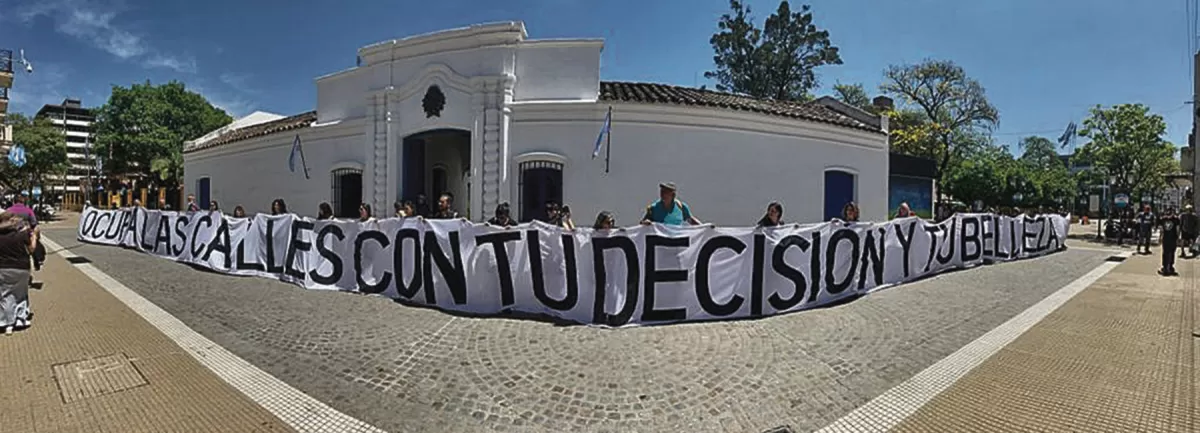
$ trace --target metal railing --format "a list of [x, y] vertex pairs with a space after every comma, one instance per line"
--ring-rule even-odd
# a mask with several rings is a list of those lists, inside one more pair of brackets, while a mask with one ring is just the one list
[[12, 50], [0, 49], [0, 72], [5, 72], [12, 73], [12, 54], [13, 54]]
[[10, 89], [6, 88], [0, 87], [0, 99], [8, 99], [8, 90]]

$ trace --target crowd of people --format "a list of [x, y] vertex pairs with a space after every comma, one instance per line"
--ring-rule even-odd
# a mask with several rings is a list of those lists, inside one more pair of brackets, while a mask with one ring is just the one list
[[1177, 275], [1175, 268], [1175, 251], [1180, 249], [1179, 258], [1194, 258], [1200, 248], [1196, 243], [1200, 230], [1200, 217], [1196, 213], [1192, 205], [1187, 205], [1180, 213], [1168, 206], [1160, 213], [1155, 213], [1151, 205], [1143, 204], [1138, 212], [1130, 208], [1121, 211], [1107, 223], [1109, 230], [1109, 237], [1115, 237], [1118, 245], [1123, 245], [1126, 238], [1130, 238], [1135, 242], [1137, 254], [1152, 255], [1151, 245], [1154, 232], [1158, 230], [1162, 251], [1162, 266], [1158, 272], [1165, 276]]

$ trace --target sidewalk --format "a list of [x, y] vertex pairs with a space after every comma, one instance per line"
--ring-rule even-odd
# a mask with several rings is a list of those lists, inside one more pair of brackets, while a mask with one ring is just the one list
[[50, 254], [42, 271], [35, 273], [36, 280], [45, 281], [42, 290], [31, 290], [31, 306], [35, 315], [32, 327], [6, 337], [0, 335], [0, 416], [4, 432], [291, 432], [283, 423], [217, 377], [160, 332], [57, 254]]
[[1155, 274], [1161, 259], [1159, 255], [1131, 257], [948, 388], [893, 430], [907, 432], [1060, 431], [1089, 432], [1195, 432], [1200, 430], [1200, 414], [1197, 410], [1200, 345], [1197, 323], [1196, 279], [1200, 264], [1198, 259], [1176, 262], [1180, 277], [1164, 278]]

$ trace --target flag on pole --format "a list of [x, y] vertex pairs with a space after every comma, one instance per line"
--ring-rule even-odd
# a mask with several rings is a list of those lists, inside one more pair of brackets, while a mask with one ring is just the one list
[[17, 144], [11, 147], [8, 156], [9, 161], [16, 167], [21, 167], [26, 164], [26, 160], [25, 149], [21, 145]]
[[603, 146], [605, 141], [605, 137], [609, 135], [611, 127], [611, 121], [612, 111], [610, 106], [609, 109], [604, 120], [602, 127], [595, 143], [592, 158], [594, 159], [599, 156], [601, 149]]
[[297, 134], [294, 140], [289, 157], [288, 162], [289, 169], [291, 172], [295, 172], [295, 160], [298, 154], [299, 155], [306, 180], [309, 178], [308, 171], [303, 153], [301, 140], [298, 134]]

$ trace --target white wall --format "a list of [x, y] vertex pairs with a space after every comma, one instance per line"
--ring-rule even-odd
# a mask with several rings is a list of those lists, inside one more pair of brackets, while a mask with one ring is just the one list
[[595, 41], [590, 43], [582, 42], [563, 43], [556, 41], [533, 41], [521, 45], [517, 52], [515, 74], [519, 78], [514, 89], [514, 101], [541, 100], [595, 100], [599, 94], [601, 42]]
[[300, 133], [310, 178], [304, 179], [299, 157], [296, 162], [297, 168], [295, 173], [288, 171], [288, 159], [295, 134], [286, 133], [234, 143], [203, 151], [185, 154], [185, 187], [188, 193], [196, 192], [197, 180], [202, 177], [210, 177], [210, 198], [219, 202], [224, 212], [231, 214], [235, 206], [242, 205], [248, 213], [268, 212], [271, 201], [283, 197], [291, 212], [315, 217], [318, 204], [323, 201], [332, 201], [332, 184], [330, 172], [336, 168], [351, 167], [362, 169], [366, 158], [364, 147], [363, 125], [357, 125], [303, 129]]
[[[847, 168], [857, 173], [857, 198], [864, 220], [884, 220], [887, 211], [888, 189], [888, 158], [885, 135], [878, 135], [878, 149], [780, 135], [715, 127], [660, 125], [623, 120], [621, 109], [613, 109], [611, 172], [604, 174], [604, 155], [591, 160], [591, 153], [603, 113], [595, 121], [515, 121], [510, 136], [511, 154], [515, 157], [528, 152], [548, 151], [567, 157], [564, 175], [564, 201], [571, 205], [577, 225], [590, 225], [600, 210], [615, 210], [620, 225], [635, 225], [647, 204], [657, 198], [659, 181], [674, 181], [680, 189], [679, 195], [702, 221], [729, 226], [751, 226], [761, 217], [770, 201], [777, 200], [784, 204], [786, 221], [803, 222], [821, 221], [824, 213], [824, 171], [828, 168]], [[520, 209], [517, 163], [510, 165], [514, 209]]]

